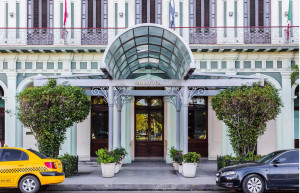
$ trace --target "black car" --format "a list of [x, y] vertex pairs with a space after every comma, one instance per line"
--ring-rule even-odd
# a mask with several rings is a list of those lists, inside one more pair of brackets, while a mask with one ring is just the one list
[[216, 175], [216, 184], [221, 187], [234, 188], [242, 189], [245, 193], [261, 193], [265, 190], [272, 189], [299, 189], [299, 149], [294, 149], [292, 150], [286, 150], [276, 151], [269, 154], [265, 156], [256, 162], [252, 163], [238, 165], [226, 167], [219, 170]]

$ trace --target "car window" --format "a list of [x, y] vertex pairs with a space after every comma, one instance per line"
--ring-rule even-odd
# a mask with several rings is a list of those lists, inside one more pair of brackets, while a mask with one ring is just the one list
[[279, 154], [283, 152], [284, 151], [275, 151], [277, 152], [273, 152], [267, 155], [256, 161], [256, 162], [261, 163], [266, 163], [270, 161]]
[[293, 163], [299, 163], [299, 151], [291, 151], [287, 152], [283, 154], [276, 158], [276, 159], [278, 163], [278, 164]]
[[4, 149], [1, 154], [0, 161], [19, 161], [28, 160], [29, 158], [27, 154], [27, 153], [24, 152], [19, 150], [11, 149]]
[[32, 149], [26, 149], [29, 151], [33, 153], [39, 157], [39, 158], [44, 159], [48, 157], [44, 155], [39, 152]]

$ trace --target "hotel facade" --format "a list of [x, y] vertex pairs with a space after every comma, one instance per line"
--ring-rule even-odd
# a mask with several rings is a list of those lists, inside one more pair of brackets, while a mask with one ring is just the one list
[[[257, 153], [263, 155], [275, 150], [299, 147], [299, 80], [292, 84], [290, 77], [292, 65], [299, 64], [299, 1], [292, 0], [289, 10], [289, 1], [276, 0], [175, 0], [175, 6], [168, 0], [67, 0], [66, 22], [64, 26], [65, 0], [0, 0], [0, 140], [3, 145], [37, 149], [36, 142], [29, 128], [23, 127], [16, 115], [17, 104], [16, 95], [28, 87], [45, 84], [45, 77], [55, 77], [58, 82], [68, 81], [72, 85], [82, 86], [90, 97], [92, 104], [92, 109], [86, 120], [80, 123], [75, 123], [67, 132], [67, 138], [61, 148], [61, 154], [68, 153], [79, 156], [80, 160], [88, 160], [94, 156], [97, 149], [106, 147], [111, 149], [122, 146], [128, 151], [126, 162], [129, 163], [137, 157], [160, 157], [169, 162], [168, 150], [173, 146], [186, 151], [194, 151], [209, 159], [216, 159], [218, 155], [234, 154], [227, 133], [228, 129], [224, 123], [218, 120], [210, 102], [210, 98], [229, 86], [239, 86], [259, 81], [271, 83], [277, 88], [284, 106], [276, 119], [268, 122], [265, 134], [258, 139]], [[170, 14], [173, 6], [175, 8], [174, 15]], [[175, 27], [169, 27], [173, 20]]]

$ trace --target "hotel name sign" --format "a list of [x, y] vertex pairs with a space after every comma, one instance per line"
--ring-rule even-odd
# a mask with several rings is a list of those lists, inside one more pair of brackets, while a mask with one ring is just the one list
[[162, 85], [162, 82], [161, 81], [153, 80], [139, 80], [141, 81], [136, 81], [135, 84], [136, 85], [151, 86], [158, 86]]

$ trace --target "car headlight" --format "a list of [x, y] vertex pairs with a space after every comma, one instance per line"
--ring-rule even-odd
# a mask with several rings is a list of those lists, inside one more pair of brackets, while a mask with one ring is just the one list
[[227, 176], [232, 175], [236, 175], [236, 172], [234, 171], [227, 171], [229, 172], [225, 172], [220, 175], [223, 176]]

